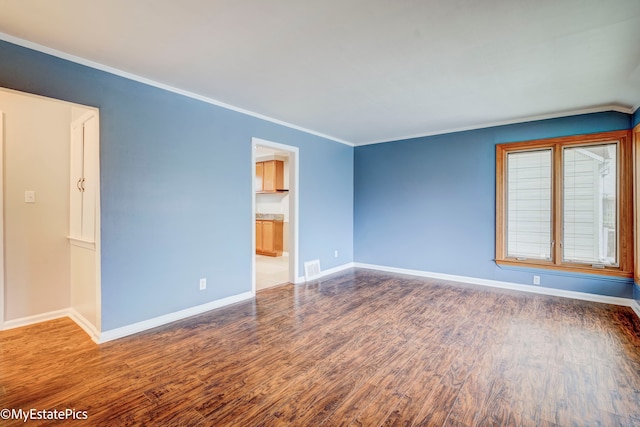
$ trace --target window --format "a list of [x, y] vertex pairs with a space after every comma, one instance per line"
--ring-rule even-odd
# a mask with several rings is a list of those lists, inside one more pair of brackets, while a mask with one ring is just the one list
[[628, 130], [604, 133], [497, 145], [496, 150], [496, 263], [502, 264], [631, 277], [633, 257], [632, 246], [632, 189], [631, 140]]
[[514, 152], [507, 153], [507, 256], [518, 259], [534, 259], [551, 260], [552, 238], [551, 219], [551, 203], [552, 189], [551, 185], [552, 171], [552, 149]]

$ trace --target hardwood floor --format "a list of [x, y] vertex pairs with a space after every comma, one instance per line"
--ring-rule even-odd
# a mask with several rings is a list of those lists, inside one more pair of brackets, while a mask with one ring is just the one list
[[[415, 278], [364, 270], [350, 270], [313, 284], [280, 286], [259, 292], [255, 301], [240, 303], [97, 347], [71, 320], [62, 319], [0, 333], [0, 408], [87, 410], [87, 421], [60, 421], [66, 425], [116, 425], [269, 426], [273, 425], [326, 426], [426, 425], [441, 426], [640, 426], [640, 322], [630, 308]], [[18, 419], [6, 425], [24, 425]]]

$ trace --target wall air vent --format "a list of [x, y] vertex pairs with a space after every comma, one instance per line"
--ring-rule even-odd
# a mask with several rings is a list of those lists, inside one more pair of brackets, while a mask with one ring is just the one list
[[305, 279], [306, 282], [319, 278], [321, 274], [320, 264], [319, 260], [313, 260], [304, 263]]

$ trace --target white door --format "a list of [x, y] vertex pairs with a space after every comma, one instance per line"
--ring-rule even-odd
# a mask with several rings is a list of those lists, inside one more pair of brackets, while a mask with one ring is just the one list
[[70, 193], [70, 238], [75, 241], [91, 244], [95, 242], [96, 193], [97, 180], [98, 136], [98, 122], [95, 112], [88, 112], [71, 124], [71, 152]]

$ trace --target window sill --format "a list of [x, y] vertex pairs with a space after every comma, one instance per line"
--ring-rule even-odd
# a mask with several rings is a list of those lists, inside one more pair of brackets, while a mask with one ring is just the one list
[[570, 265], [558, 265], [540, 261], [528, 261], [502, 260], [496, 259], [495, 261], [498, 266], [528, 268], [543, 270], [550, 270], [558, 272], [584, 274], [596, 276], [606, 276], [624, 278], [633, 278], [634, 276], [633, 271], [624, 271], [617, 268], [608, 267], [602, 268], [595, 268], [588, 266], [582, 266], [574, 264]]

